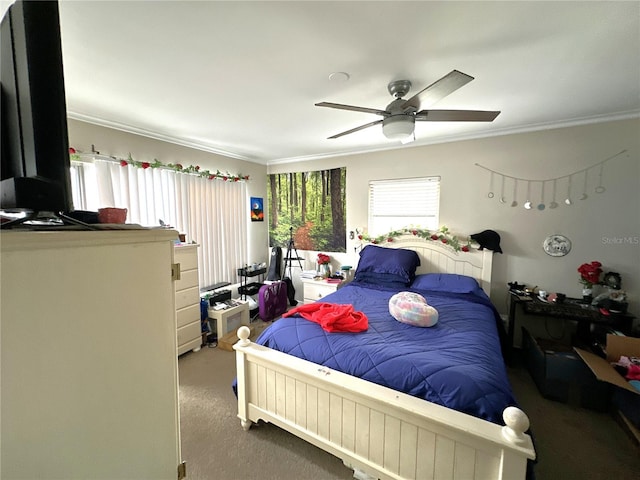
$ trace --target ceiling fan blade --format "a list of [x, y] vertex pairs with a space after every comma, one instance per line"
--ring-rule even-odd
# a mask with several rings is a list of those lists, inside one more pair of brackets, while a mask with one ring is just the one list
[[376, 125], [380, 124], [384, 121], [381, 119], [382, 120], [377, 120], [366, 124], [334, 135], [330, 137], [327, 138], [329, 139], [335, 139], [358, 131]]
[[356, 111], [366, 113], [370, 113], [380, 115], [390, 115], [390, 113], [384, 110], [374, 109], [363, 107], [353, 106], [341, 104], [326, 102], [316, 103], [315, 106], [334, 108], [338, 109]]
[[464, 110], [423, 110], [416, 113], [415, 118], [416, 121], [436, 121], [440, 122], [451, 121], [491, 122], [502, 112], [498, 111], [486, 111]]
[[475, 78], [456, 70], [454, 70], [425, 88], [406, 101], [402, 106], [403, 110], [409, 107], [413, 107], [418, 110], [422, 106], [427, 106], [433, 104], [465, 85]]

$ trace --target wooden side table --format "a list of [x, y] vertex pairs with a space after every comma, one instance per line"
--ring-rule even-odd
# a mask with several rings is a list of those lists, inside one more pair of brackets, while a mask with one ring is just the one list
[[245, 303], [224, 309], [216, 310], [212, 307], [208, 308], [208, 317], [216, 320], [216, 333], [218, 340], [228, 333], [228, 323], [231, 318], [236, 316], [240, 316], [240, 325], [249, 326], [250, 322], [249, 309], [249, 303]]

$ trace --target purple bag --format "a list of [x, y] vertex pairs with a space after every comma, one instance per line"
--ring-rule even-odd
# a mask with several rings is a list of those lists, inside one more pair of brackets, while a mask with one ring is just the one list
[[279, 316], [287, 310], [287, 286], [285, 282], [281, 281], [278, 281], [271, 284], [267, 284], [260, 287], [258, 294], [259, 316], [263, 321], [269, 321]]

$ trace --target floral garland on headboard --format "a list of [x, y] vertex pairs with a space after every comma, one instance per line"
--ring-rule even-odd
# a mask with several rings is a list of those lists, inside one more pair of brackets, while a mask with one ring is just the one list
[[471, 238], [467, 237], [466, 242], [462, 241], [456, 236], [452, 234], [447, 227], [443, 225], [438, 230], [432, 231], [416, 227], [406, 227], [388, 232], [382, 235], [372, 237], [365, 233], [358, 234], [357, 238], [362, 242], [374, 244], [380, 244], [386, 242], [392, 242], [397, 238], [404, 235], [413, 235], [427, 240], [438, 241], [457, 252], [469, 252], [471, 248]]

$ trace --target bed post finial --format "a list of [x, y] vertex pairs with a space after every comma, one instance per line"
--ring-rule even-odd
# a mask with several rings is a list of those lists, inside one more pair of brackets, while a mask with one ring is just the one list
[[516, 444], [521, 444], [525, 442], [528, 437], [524, 433], [529, 429], [530, 423], [528, 416], [523, 411], [516, 407], [507, 407], [503, 412], [503, 419], [506, 425], [502, 429], [503, 436], [509, 441]]
[[239, 344], [242, 346], [246, 346], [250, 344], [251, 343], [249, 339], [249, 338], [251, 334], [251, 330], [246, 326], [241, 326], [237, 331], [237, 335], [240, 340], [239, 339]]

